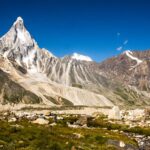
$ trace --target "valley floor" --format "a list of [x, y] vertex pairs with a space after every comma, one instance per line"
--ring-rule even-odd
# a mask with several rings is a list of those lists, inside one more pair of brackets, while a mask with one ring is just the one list
[[0, 130], [1, 128], [0, 137], [0, 149], [3, 150], [93, 150], [116, 150], [120, 149], [129, 148], [133, 150], [137, 150], [138, 148], [136, 141], [120, 133], [116, 133], [108, 130], [92, 128], [71, 128], [66, 126], [64, 122], [59, 122], [56, 126], [46, 125], [39, 125], [31, 123], [26, 120], [21, 120], [21, 121], [13, 123], [9, 123], [5, 121], [0, 121]]
[[[19, 105], [15, 106], [7, 106], [1, 107], [0, 116], [0, 150], [109, 150], [150, 150], [150, 126], [149, 109], [145, 110], [144, 109], [124, 110], [120, 111], [115, 106], [115, 109], [106, 107], [101, 108], [99, 107], [85, 107], [81, 106], [71, 107], [50, 107], [31, 105], [28, 106]], [[119, 119], [109, 118], [109, 117], [112, 112], [112, 116], [122, 117]]]
[[122, 121], [110, 119], [105, 115], [100, 113], [96, 113], [91, 116], [90, 115], [72, 114], [57, 114], [53, 112], [46, 110], [41, 109], [40, 113], [35, 113], [39, 111], [37, 111], [30, 108], [25, 108], [20, 111], [4, 111], [0, 113], [0, 150], [109, 150], [150, 150], [150, 127], [130, 126], [126, 124]]

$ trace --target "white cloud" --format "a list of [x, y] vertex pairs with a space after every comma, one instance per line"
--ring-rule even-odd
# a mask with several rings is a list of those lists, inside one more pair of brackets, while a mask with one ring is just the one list
[[[128, 39], [127, 39], [123, 41], [122, 42], [119, 47], [116, 48], [117, 51], [120, 51], [124, 49], [124, 48], [128, 43]], [[120, 37], [121, 33], [119, 32], [115, 33], [117, 34], [117, 38], [120, 39]]]
[[123, 46], [121, 46], [116, 49], [116, 50], [121, 51], [123, 48]]
[[128, 42], [128, 40], [125, 40], [123, 43], [123, 45], [126, 45]]
[[128, 40], [125, 40], [122, 44], [122, 45], [115, 49], [118, 51], [121, 51], [128, 42]]

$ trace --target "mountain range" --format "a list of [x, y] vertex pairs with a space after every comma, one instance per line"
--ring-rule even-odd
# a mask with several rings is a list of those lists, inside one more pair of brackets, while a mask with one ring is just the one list
[[32, 37], [25, 27], [23, 19], [19, 16], [8, 32], [0, 38], [0, 102], [3, 104], [13, 103], [17, 104], [21, 103], [26, 104], [44, 104], [52, 106], [58, 105], [59, 106], [65, 105], [66, 106], [75, 106], [79, 105], [86, 106], [91, 106], [112, 107], [116, 105], [121, 107], [144, 106], [150, 105], [150, 92], [149, 94], [150, 86], [150, 50], [142, 51], [133, 51], [127, 50], [117, 56], [108, 59], [99, 63], [93, 61], [90, 57], [75, 53], [61, 58], [56, 57], [49, 51], [43, 48], [40, 48], [37, 43]]

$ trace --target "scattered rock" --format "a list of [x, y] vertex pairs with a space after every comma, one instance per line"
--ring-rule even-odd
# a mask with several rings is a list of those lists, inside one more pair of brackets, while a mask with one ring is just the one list
[[32, 121], [32, 123], [44, 125], [45, 124], [49, 124], [49, 121], [44, 119], [45, 118], [39, 118], [34, 121]]
[[73, 133], [73, 136], [74, 134], [76, 138], [82, 138], [84, 136], [79, 133]]
[[107, 116], [111, 119], [116, 119], [120, 120], [121, 118], [121, 114], [120, 110], [118, 106], [114, 106], [110, 112], [109, 116]]
[[16, 124], [14, 125], [9, 125], [12, 127], [21, 128], [25, 128], [21, 125]]
[[120, 141], [120, 147], [125, 147], [125, 143], [122, 141]]
[[58, 125], [54, 122], [55, 123], [51, 123], [50, 126], [54, 126]]
[[91, 116], [84, 115], [82, 116], [78, 117], [80, 118], [75, 122], [75, 125], [83, 126], [87, 125], [88, 118]]
[[75, 146], [73, 146], [72, 145], [71, 150], [76, 150]]
[[9, 119], [8, 118], [8, 122], [16, 122], [18, 120], [14, 117]]
[[23, 144], [25, 142], [21, 140], [17, 142], [20, 144]]
[[80, 126], [78, 125], [71, 124], [68, 122], [67, 121], [67, 126], [71, 128], [80, 128]]
[[122, 141], [119, 141], [110, 139], [107, 141], [108, 145], [112, 145], [116, 147], [117, 150], [140, 150], [138, 148], [130, 144], [126, 144]]

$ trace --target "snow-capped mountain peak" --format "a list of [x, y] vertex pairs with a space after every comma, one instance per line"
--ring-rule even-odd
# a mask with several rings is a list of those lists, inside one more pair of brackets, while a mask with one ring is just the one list
[[123, 53], [127, 54], [128, 53], [132, 54], [132, 51], [130, 50], [125, 50]]
[[48, 65], [48, 63], [47, 63], [51, 57], [55, 57], [54, 55], [47, 50], [45, 49], [40, 49], [38, 45], [34, 39], [32, 38], [30, 34], [25, 27], [23, 19], [20, 17], [18, 17], [11, 28], [10, 29], [4, 36], [0, 38], [0, 54], [4, 56], [7, 59], [15, 60], [19, 65], [24, 67], [26, 68], [28, 72], [45, 72], [46, 68]]
[[136, 61], [136, 65], [132, 66], [131, 66], [130, 70], [131, 70], [136, 67], [141, 63], [143, 62], [143, 61], [133, 55], [133, 52], [129, 50], [124, 51], [124, 55], [125, 53], [126, 55], [127, 56], [132, 60]]
[[124, 53], [131, 59], [137, 61], [137, 63], [141, 63], [143, 61], [137, 58], [138, 57], [133, 56], [133, 52], [129, 50], [126, 50]]
[[[25, 26], [22, 18], [18, 17], [11, 28], [4, 36], [0, 38], [0, 67], [1, 77], [5, 76], [8, 78], [1, 78], [0, 80], [4, 80], [1, 85], [2, 89], [0, 94], [2, 103], [10, 99], [12, 104], [12, 98], [15, 98], [15, 101], [24, 103], [35, 102], [35, 96], [36, 94], [41, 100], [41, 104], [60, 105], [73, 105], [94, 106], [98, 106], [103, 107], [107, 106], [111, 107], [117, 104], [124, 106], [124, 104], [127, 105], [127, 100], [122, 97], [116, 92], [118, 88], [126, 94], [130, 93], [129, 94], [130, 101], [128, 106], [132, 104], [150, 104], [149, 97], [145, 96], [140, 97], [140, 90], [145, 90], [149, 91], [149, 81], [150, 77], [149, 72], [149, 64], [150, 52], [144, 52], [140, 53], [127, 50], [122, 54], [114, 58], [109, 59], [101, 63], [92, 62], [92, 58], [76, 53], [65, 57], [61, 59], [56, 57], [46, 49], [41, 49], [35, 41], [30, 35]], [[16, 84], [12, 84], [11, 80], [15, 80], [15, 83], [20, 84], [19, 88], [16, 88]], [[130, 87], [129, 86], [135, 87], [135, 91], [128, 92]], [[21, 85], [29, 92], [26, 92], [20, 88]], [[7, 74], [1, 72], [1, 68], [5, 72], [7, 72]], [[12, 79], [7, 82], [5, 81], [10, 78]], [[33, 97], [30, 91], [35, 94]], [[134, 70], [135, 66], [138, 68]], [[20, 93], [18, 96], [18, 89]], [[143, 102], [141, 103], [141, 98]], [[7, 99], [7, 95], [9, 96]], [[25, 94], [30, 93], [27, 95]]]
[[14, 25], [16, 25], [18, 23], [22, 23], [22, 25], [24, 21], [23, 21], [22, 17], [18, 16], [20, 17], [17, 17], [16, 22], [15, 20]]
[[70, 57], [73, 59], [84, 61], [93, 61], [89, 56], [85, 56], [77, 53], [72, 53], [74, 54]]
[[20, 43], [21, 44], [28, 46], [33, 46], [31, 45], [36, 44], [34, 40], [32, 38], [30, 34], [26, 29], [24, 25], [24, 22], [22, 18], [20, 17], [19, 16], [13, 24], [9, 31], [2, 37], [1, 36], [0, 40], [5, 41], [5, 47], [7, 43], [7, 47], [9, 47], [15, 44], [15, 43], [18, 44]]

